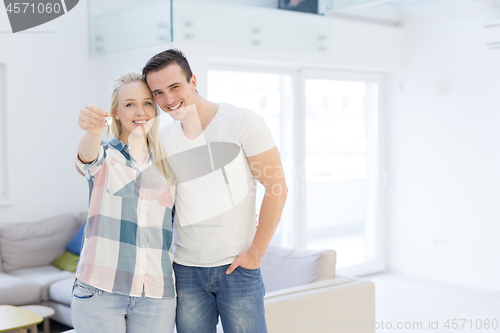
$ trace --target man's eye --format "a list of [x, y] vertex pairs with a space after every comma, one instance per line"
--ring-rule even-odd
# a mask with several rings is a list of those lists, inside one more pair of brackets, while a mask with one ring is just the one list
[[155, 92], [154, 95], [156, 96], [158, 96], [162, 93], [160, 92]]
[[174, 90], [178, 88], [180, 86], [173, 86], [172, 89], [174, 89]]

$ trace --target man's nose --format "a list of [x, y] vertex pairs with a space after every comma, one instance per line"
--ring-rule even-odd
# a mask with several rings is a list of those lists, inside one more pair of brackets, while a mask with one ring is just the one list
[[167, 105], [169, 106], [173, 106], [172, 104], [176, 102], [176, 100], [175, 96], [171, 95], [165, 94], [165, 100]]

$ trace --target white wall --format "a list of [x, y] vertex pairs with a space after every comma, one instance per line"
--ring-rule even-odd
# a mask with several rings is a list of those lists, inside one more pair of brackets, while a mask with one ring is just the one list
[[482, 40], [482, 26], [485, 21], [500, 16], [500, 10], [489, 9], [426, 19], [414, 19], [405, 21], [404, 69], [389, 77], [389, 104], [387, 130], [389, 180], [388, 197], [388, 243], [389, 269], [397, 272], [460, 284], [500, 290], [500, 172], [500, 53], [489, 51]]
[[73, 163], [73, 155], [80, 131], [77, 125], [77, 114], [82, 105], [89, 100], [96, 99], [105, 92], [96, 89], [96, 82], [100, 81], [98, 60], [87, 57], [87, 10], [85, 1], [80, 3], [71, 11], [57, 19], [32, 30], [15, 34], [6, 33], [10, 28], [5, 10], [0, 10], [0, 55], [0, 63], [6, 64], [7, 78], [7, 102], [10, 182], [12, 206], [0, 207], [0, 222], [12, 222], [31, 221], [67, 212], [76, 212], [85, 208], [88, 196], [85, 181], [76, 174]]
[[[400, 29], [332, 19], [333, 45], [333, 55], [321, 56], [251, 50], [229, 47], [217, 47], [190, 45], [171, 45], [167, 44], [121, 52], [90, 58], [88, 54], [87, 37], [87, 1], [82, 0], [74, 9], [58, 19], [26, 32], [14, 34], [0, 33], [0, 63], [7, 64], [7, 103], [9, 122], [9, 156], [12, 206], [0, 207], [0, 223], [12, 223], [35, 220], [69, 212], [76, 212], [86, 209], [88, 200], [87, 182], [76, 173], [73, 163], [73, 154], [81, 131], [77, 124], [78, 111], [87, 103], [93, 103], [107, 109], [109, 102], [109, 91], [114, 78], [128, 71], [139, 71], [150, 56], [172, 46], [180, 47], [187, 55], [198, 78], [200, 94], [206, 95], [207, 70], [209, 62], [215, 60], [263, 63], [281, 65], [289, 63], [328, 67], [365, 69], [381, 71], [394, 70], [402, 63], [400, 46], [402, 33]], [[0, 31], [10, 30], [5, 12], [0, 11]]]

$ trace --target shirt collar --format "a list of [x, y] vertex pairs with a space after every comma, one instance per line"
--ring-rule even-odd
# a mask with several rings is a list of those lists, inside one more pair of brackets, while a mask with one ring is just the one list
[[125, 149], [125, 147], [128, 147], [128, 145], [115, 138], [112, 138], [109, 142], [110, 146], [111, 145], [118, 150], [121, 151]]
[[[130, 149], [129, 145], [115, 138], [112, 138], [109, 142], [109, 144], [119, 151], [122, 152], [124, 151], [126, 154], [130, 156]], [[150, 147], [148, 147], [149, 155], [147, 160], [148, 164], [150, 160], [152, 155], [152, 148]]]

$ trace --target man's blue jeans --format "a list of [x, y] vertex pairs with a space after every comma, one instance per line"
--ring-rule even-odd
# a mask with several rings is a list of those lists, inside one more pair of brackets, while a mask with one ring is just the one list
[[173, 263], [176, 280], [177, 296], [177, 310], [176, 325], [178, 333], [214, 333], [220, 316], [223, 327], [225, 333], [266, 333], [267, 329], [265, 320], [264, 299], [265, 290], [259, 268], [254, 270], [238, 267], [228, 276], [225, 272], [230, 265], [214, 267], [199, 267], [185, 266]]

